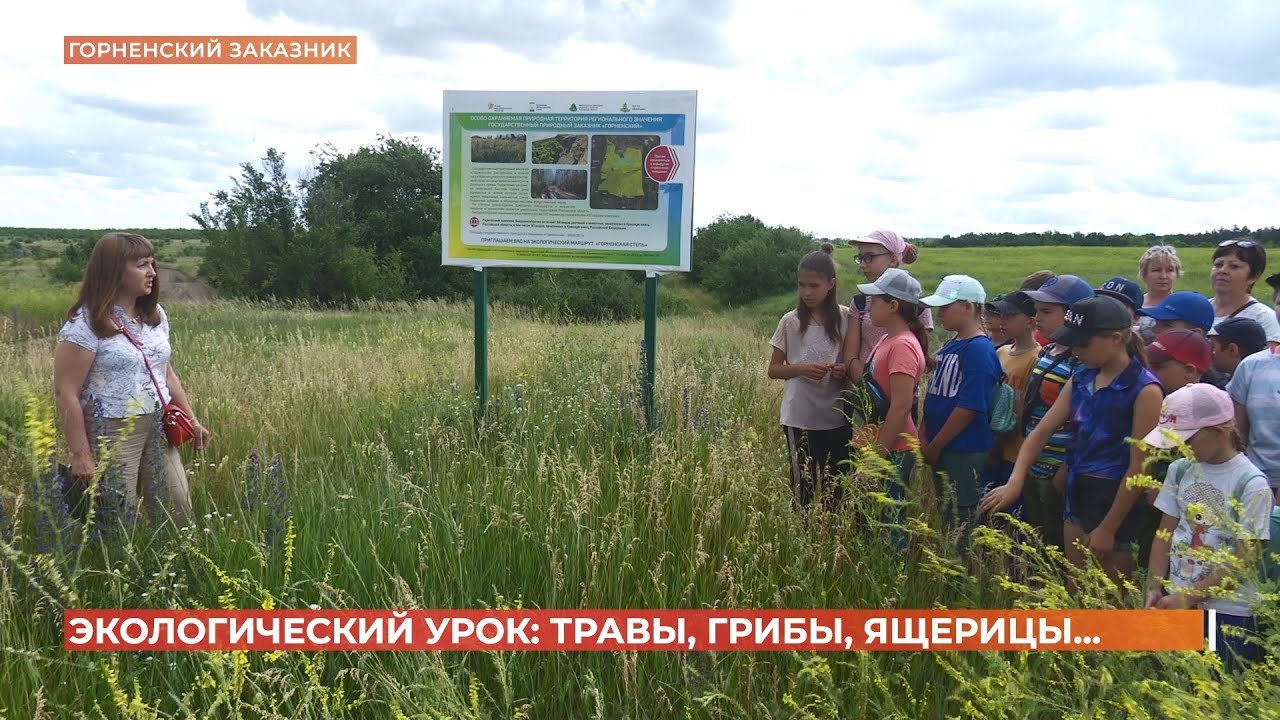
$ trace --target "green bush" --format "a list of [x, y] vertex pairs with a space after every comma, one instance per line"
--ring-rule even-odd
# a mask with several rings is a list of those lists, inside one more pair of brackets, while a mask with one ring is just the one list
[[711, 223], [697, 231], [694, 235], [691, 250], [691, 269], [688, 276], [693, 283], [703, 283], [723, 254], [767, 228], [763, 222], [751, 215], [731, 216], [726, 214], [718, 217]]
[[726, 250], [710, 268], [703, 283], [718, 299], [727, 304], [743, 304], [761, 298], [786, 292], [795, 287], [797, 264], [804, 255], [817, 248], [811, 235], [795, 228], [761, 228], [743, 241]]

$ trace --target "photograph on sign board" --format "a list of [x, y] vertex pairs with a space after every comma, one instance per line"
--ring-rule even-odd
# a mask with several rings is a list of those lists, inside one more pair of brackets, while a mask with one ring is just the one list
[[479, 134], [471, 136], [471, 163], [524, 163], [526, 159], [527, 136], [523, 134]]
[[647, 177], [644, 170], [644, 159], [649, 151], [660, 144], [661, 138], [655, 135], [594, 135], [591, 140], [591, 175], [590, 208], [597, 209], [655, 210], [658, 206], [658, 183]]
[[586, 170], [535, 169], [531, 171], [530, 195], [532, 199], [585, 200], [587, 195], [588, 174]]
[[536, 136], [532, 143], [532, 163], [542, 165], [584, 165], [588, 163], [588, 137], [584, 134], [556, 134], [548, 136]]

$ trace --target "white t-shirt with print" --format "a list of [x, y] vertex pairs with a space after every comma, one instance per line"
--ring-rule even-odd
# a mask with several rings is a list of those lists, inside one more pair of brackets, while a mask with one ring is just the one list
[[[846, 383], [835, 380], [829, 372], [822, 380], [815, 381], [805, 377], [797, 377], [786, 380], [780, 414], [782, 425], [809, 430], [826, 430], [840, 427], [847, 421], [839, 409], [839, 396]], [[832, 340], [822, 325], [811, 322], [805, 333], [801, 335], [799, 318], [794, 310], [782, 317], [769, 345], [785, 352], [788, 364], [811, 363], [834, 364], [839, 359], [840, 343]], [[848, 307], [841, 305], [838, 328], [845, 328], [848, 317]]]
[[[1258, 323], [1264, 331], [1267, 341], [1280, 343], [1280, 324], [1274, 307], [1259, 301], [1255, 298], [1250, 298], [1255, 301], [1237, 312], [1234, 317], [1251, 319]], [[1213, 323], [1214, 327], [1227, 318], [1215, 316]]]
[[[168, 318], [163, 308], [159, 308], [160, 323], [153, 327], [144, 322], [136, 323], [128, 318], [121, 307], [115, 305], [114, 314], [144, 346], [141, 351], [122, 333], [102, 339], [94, 331], [83, 308], [79, 309], [61, 328], [57, 340], [73, 343], [96, 354], [79, 394], [80, 403], [87, 417], [124, 418], [153, 412], [163, 406], [169, 397], [167, 385], [167, 368], [171, 355]], [[146, 353], [164, 397], [159, 398], [141, 353]]]
[[[1265, 477], [1243, 453], [1222, 464], [1194, 463], [1182, 458], [1171, 465], [1155, 505], [1161, 512], [1180, 519], [1171, 539], [1169, 579], [1174, 589], [1190, 589], [1215, 570], [1215, 565], [1195, 556], [1194, 548], [1234, 553], [1239, 539], [1265, 541], [1269, 539], [1272, 496]], [[1257, 592], [1256, 583], [1247, 583], [1233, 596], [1210, 596], [1201, 607], [1236, 616], [1251, 616], [1250, 604]], [[1238, 512], [1232, 509], [1232, 496], [1240, 503]], [[1250, 477], [1242, 492], [1238, 490], [1245, 477]]]

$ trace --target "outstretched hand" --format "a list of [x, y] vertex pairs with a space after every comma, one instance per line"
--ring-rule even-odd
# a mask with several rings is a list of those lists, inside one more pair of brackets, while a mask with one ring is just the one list
[[983, 514], [990, 514], [1004, 510], [1012, 506], [1021, 494], [1021, 489], [1012, 489], [1011, 484], [1007, 483], [987, 492], [981, 499], [979, 505], [979, 512]]

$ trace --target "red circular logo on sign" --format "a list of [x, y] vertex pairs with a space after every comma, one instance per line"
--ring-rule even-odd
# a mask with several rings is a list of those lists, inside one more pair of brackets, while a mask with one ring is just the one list
[[675, 176], [679, 166], [679, 162], [675, 152], [670, 146], [659, 146], [652, 149], [645, 158], [645, 170], [649, 177], [655, 181], [661, 183], [669, 182]]
[[470, 223], [471, 227], [477, 227], [480, 222], [478, 217], [474, 216], [470, 218]]

